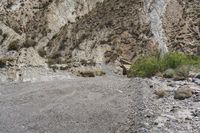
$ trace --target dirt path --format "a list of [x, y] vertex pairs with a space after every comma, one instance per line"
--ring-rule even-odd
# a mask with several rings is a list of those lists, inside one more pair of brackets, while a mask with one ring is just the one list
[[64, 81], [60, 81], [37, 83], [26, 83], [5, 85], [1, 85], [0, 90], [0, 133], [83, 133], [87, 132], [94, 133], [103, 133], [114, 132], [121, 130], [123, 123], [126, 123], [128, 115], [129, 107], [131, 100], [126, 92], [122, 91], [125, 87], [129, 80], [125, 78], [109, 77], [100, 77], [98, 78], [72, 79]]

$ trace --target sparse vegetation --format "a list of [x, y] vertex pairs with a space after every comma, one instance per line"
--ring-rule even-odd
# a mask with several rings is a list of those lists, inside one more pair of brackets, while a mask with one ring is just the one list
[[50, 68], [51, 66], [51, 65], [55, 64], [55, 60], [49, 58], [46, 63], [47, 63]]
[[154, 56], [150, 57], [143, 57], [137, 60], [136, 63], [134, 63], [131, 67], [128, 72], [128, 77], [149, 77], [154, 75], [159, 71], [160, 67], [158, 63], [158, 59]]
[[114, 51], [106, 51], [104, 54], [105, 60], [106, 65], [107, 64], [111, 62], [113, 63], [119, 56], [119, 55], [116, 51], [112, 52]]
[[36, 46], [37, 42], [33, 41], [35, 40], [29, 39], [25, 39], [27, 40], [23, 43], [23, 47], [26, 48], [32, 47]]
[[3, 33], [2, 29], [0, 29], [0, 35], [4, 34]]
[[123, 53], [123, 49], [119, 47], [115, 49], [116, 53], [120, 55]]
[[95, 72], [94, 71], [86, 70], [85, 71], [81, 71], [79, 74], [83, 77], [95, 77]]
[[96, 62], [95, 61], [91, 59], [85, 60], [86, 59], [81, 59], [80, 61], [81, 65], [86, 66], [95, 66], [96, 64]]
[[50, 68], [52, 66], [50, 65], [59, 64], [66, 64], [70, 62], [70, 60], [62, 58], [63, 57], [61, 57], [57, 58], [53, 59], [55, 58], [48, 58], [47, 64], [48, 64]]
[[16, 40], [12, 42], [8, 45], [8, 49], [9, 51], [13, 50], [18, 51], [21, 47], [19, 44], [19, 40]]
[[40, 49], [39, 48], [38, 53], [41, 57], [45, 57], [47, 54], [45, 50], [44, 49], [43, 47], [42, 49]]
[[106, 74], [103, 70], [98, 69], [96, 70], [83, 70], [79, 71], [79, 75], [83, 77], [89, 77], [102, 76]]
[[182, 65], [187, 65], [199, 67], [200, 65], [200, 57], [188, 55], [181, 53], [169, 52], [171, 53], [166, 54], [163, 58], [159, 58], [159, 56], [157, 55], [150, 56], [146, 57], [142, 57], [139, 59], [133, 64], [128, 72], [128, 77], [149, 77], [153, 76], [157, 73], [159, 72], [163, 72], [167, 70], [168, 69], [176, 69], [179, 67], [184, 66]]
[[158, 98], [161, 98], [165, 96], [166, 94], [165, 90], [161, 89], [157, 89], [159, 90], [155, 90], [154, 94], [158, 96]]
[[6, 66], [6, 62], [9, 62], [14, 60], [14, 58], [10, 57], [1, 57], [0, 60], [0, 68], [2, 68]]
[[175, 70], [173, 69], [167, 69], [165, 72], [164, 70], [163, 77], [168, 78], [173, 78], [175, 74]]
[[48, 64], [50, 68], [52, 66], [50, 65], [57, 64], [61, 64], [61, 62], [60, 58], [55, 59], [49, 58], [48, 57], [47, 65]]
[[177, 68], [176, 67], [175, 73], [176, 71], [174, 79], [175, 78], [177, 80], [181, 80], [185, 79], [189, 76], [189, 72], [191, 68], [191, 66], [189, 65], [183, 65], [181, 66]]
[[96, 70], [95, 75], [98, 76], [102, 76], [106, 74], [103, 70]]
[[53, 54], [50, 58], [55, 59], [56, 59], [62, 56], [60, 52], [58, 51], [54, 53]]
[[37, 44], [34, 40], [30, 39], [26, 39], [26, 40], [21, 46], [20, 44], [20, 40], [18, 39], [12, 42], [8, 45], [8, 49], [9, 51], [13, 50], [17, 51], [21, 49], [22, 48], [26, 48], [33, 47]]
[[52, 39], [54, 39], [58, 37], [58, 34], [54, 34], [56, 35], [53, 35]]
[[5, 39], [8, 37], [8, 34], [4, 33], [3, 36], [4, 40]]

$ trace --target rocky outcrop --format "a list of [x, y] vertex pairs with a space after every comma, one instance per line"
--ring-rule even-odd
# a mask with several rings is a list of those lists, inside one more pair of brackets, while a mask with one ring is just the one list
[[[77, 17], [81, 16], [87, 13], [94, 8], [97, 2], [103, 0], [84, 0], [86, 1], [78, 0], [38, 0], [34, 1], [26, 0], [18, 1], [20, 0], [2, 0], [0, 3], [0, 16], [1, 14], [0, 21], [0, 57], [8, 56], [14, 57], [16, 61], [12, 66], [19, 70], [23, 70], [30, 67], [36, 67], [47, 68], [46, 66], [45, 59], [40, 57], [38, 53], [41, 47], [45, 46], [49, 41], [54, 36], [59, 32], [61, 27], [69, 24], [75, 22]], [[5, 72], [12, 67], [6, 66]]]
[[191, 54], [198, 54], [198, 50], [200, 46], [200, 28], [199, 30], [200, 25], [200, 21], [199, 17], [200, 13], [200, 1], [198, 0], [170, 0], [170, 1], [166, 8], [165, 15], [163, 18], [164, 27], [168, 42], [168, 47], [170, 50], [179, 51]]
[[[183, 9], [186, 10], [196, 9], [190, 5], [193, 2], [186, 2], [184, 7], [179, 1], [174, 0], [162, 1], [164, 0], [142, 1], [133, 1], [129, 0], [122, 2], [111, 0], [107, 0], [96, 5], [98, 6], [86, 15], [80, 18], [73, 24], [64, 26], [61, 30], [48, 44], [45, 48], [48, 54], [46, 55], [50, 58], [55, 57], [55, 54], [58, 55], [55, 63], [67, 63], [74, 67], [74, 62], [76, 67], [82, 66], [84, 61], [91, 60], [97, 64], [108, 63], [114, 64], [116, 66], [124, 66], [119, 61], [122, 57], [131, 62], [134, 62], [140, 55], [155, 53], [157, 48], [159, 52], [162, 55], [170, 50], [171, 51], [175, 50], [185, 52], [190, 51], [189, 54], [197, 54], [197, 50], [198, 46], [192, 44], [193, 48], [190, 47], [188, 41], [184, 46], [185, 50], [181, 49], [175, 44], [171, 44], [169, 42], [176, 43], [170, 39], [171, 34], [174, 38], [177, 33], [172, 34], [171, 32], [174, 28], [169, 24], [178, 23], [180, 18], [184, 18], [183, 15], [191, 16], [189, 12], [183, 12]], [[188, 40], [185, 33], [183, 40]], [[198, 34], [194, 40], [198, 40]], [[194, 18], [198, 18], [196, 13]], [[187, 19], [181, 21], [185, 23]], [[175, 16], [173, 13], [177, 10]], [[198, 23], [197, 19], [194, 23]], [[189, 33], [193, 34], [191, 30]]]
[[[142, 54], [147, 54], [151, 53], [155, 50], [156, 46], [150, 27], [150, 23], [147, 15], [144, 9], [144, 2], [141, 0], [136, 1], [130, 0], [123, 1], [113, 0], [106, 0], [102, 3], [98, 3], [97, 6], [86, 15], [82, 17], [77, 21], [73, 24], [64, 26], [58, 34], [48, 43], [47, 47], [43, 48], [47, 51], [47, 55], [51, 60], [53, 59], [57, 63], [67, 63], [74, 67], [74, 66], [78, 67], [82, 66], [84, 62], [92, 61], [96, 64], [102, 64], [107, 63], [116, 64], [121, 58], [125, 58], [128, 61], [132, 61]], [[58, 62], [56, 61], [61, 60]]]
[[153, 34], [155, 40], [158, 45], [157, 47], [158, 51], [160, 54], [162, 56], [168, 52], [167, 43], [166, 34], [165, 36], [163, 25], [163, 17], [165, 13], [166, 9], [167, 4], [168, 6], [168, 1], [170, 0], [144, 0], [145, 4], [145, 10], [148, 15], [151, 27], [151, 30]]
[[[62, 0], [64, 1], [58, 0], [44, 0], [42, 1], [38, 0], [34, 1], [26, 0], [21, 1], [17, 0], [12, 0], [6, 1], [4, 0], [0, 2], [0, 7], [1, 15], [0, 20], [1, 24], [0, 28], [2, 31], [7, 30], [3, 27], [6, 27], [8, 29], [13, 31], [8, 33], [8, 35], [17, 34], [18, 36], [22, 36], [26, 39], [31, 39], [37, 42], [39, 47], [45, 46], [48, 42], [60, 29], [63, 26], [76, 21], [76, 17], [81, 16], [87, 13], [95, 6], [96, 2], [101, 1], [103, 0], [92, 0], [94, 1], [88, 0], [84, 1], [80, 0]], [[6, 43], [7, 45], [12, 41], [7, 41]]]

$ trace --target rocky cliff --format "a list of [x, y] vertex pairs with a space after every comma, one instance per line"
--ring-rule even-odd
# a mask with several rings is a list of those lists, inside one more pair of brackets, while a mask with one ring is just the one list
[[[2, 69], [1, 76], [3, 80], [10, 77], [15, 80], [18, 75], [29, 75], [29, 73], [24, 73], [24, 69], [35, 68], [33, 72], [37, 72], [38, 67], [47, 69], [48, 68], [46, 64], [45, 59], [39, 56], [38, 52], [41, 47], [46, 46], [49, 41], [60, 31], [63, 26], [76, 22], [76, 18], [84, 15], [94, 8], [98, 0], [41, 0], [32, 1], [28, 0], [2, 0], [0, 3], [0, 57], [0, 65]], [[14, 76], [9, 76], [8, 71], [12, 71]], [[103, 0], [99, 0], [100, 2]], [[19, 80], [19, 78], [16, 79]]]
[[171, 0], [167, 6], [166, 9], [165, 14], [163, 17], [163, 26], [165, 30], [165, 33], [167, 37], [168, 49], [173, 50], [185, 52], [191, 54], [199, 54], [200, 38], [200, 1], [198, 0]]
[[134, 61], [140, 56], [146, 54], [152, 54], [158, 51], [162, 54], [173, 50], [185, 52], [192, 54], [199, 54], [200, 34], [200, 22], [199, 18], [200, 8], [200, 2], [197, 0], [138, 0], [57, 0], [0, 0], [0, 7], [0, 66], [3, 72], [10, 70], [19, 75], [27, 68], [46, 68], [50, 67], [70, 70], [76, 73], [86, 69], [102, 69], [107, 72], [114, 70], [115, 73], [125, 73], [127, 65]]
[[80, 17], [74, 24], [64, 26], [58, 34], [48, 43], [47, 47], [43, 49], [47, 51], [47, 57], [50, 58], [51, 63], [54, 62], [59, 63], [63, 63], [67, 62], [70, 66], [68, 67], [79, 67], [83, 66], [99, 64], [108, 63], [112, 64], [121, 63], [117, 60], [123, 58], [128, 61], [134, 60], [137, 56], [142, 54], [149, 53], [152, 49], [150, 48], [155, 46], [152, 33], [150, 28], [150, 24], [147, 15], [144, 9], [143, 10], [144, 4], [141, 0], [136, 1], [130, 0], [123, 1], [115, 0], [107, 0], [102, 3], [98, 3], [94, 9], [90, 11], [86, 16]]

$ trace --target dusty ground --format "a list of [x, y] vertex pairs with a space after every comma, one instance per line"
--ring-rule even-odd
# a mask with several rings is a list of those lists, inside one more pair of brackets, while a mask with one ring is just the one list
[[101, 133], [113, 132], [119, 129], [118, 123], [123, 123], [126, 119], [128, 114], [130, 99], [126, 92], [122, 92], [121, 89], [124, 88], [129, 80], [128, 79], [108, 77], [106, 78], [96, 78], [92, 79], [88, 78], [84, 79], [72, 79], [65, 81], [46, 82], [40, 83], [31, 83], [11, 84], [1, 85], [0, 90], [0, 133], [84, 133], [82, 132]]
[[[170, 80], [156, 79], [129, 79], [121, 77], [107, 76], [102, 77], [90, 78], [75, 78], [44, 82], [29, 83], [29, 82], [24, 83], [0, 84], [0, 133], [158, 133], [200, 133], [200, 119], [200, 89], [198, 85], [186, 81], [176, 82]], [[182, 100], [174, 100], [174, 91], [176, 88], [186, 84], [192, 86], [196, 93], [188, 99]], [[154, 90], [158, 88], [162, 88], [166, 90], [166, 94], [163, 98], [159, 98], [154, 94]]]

